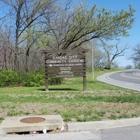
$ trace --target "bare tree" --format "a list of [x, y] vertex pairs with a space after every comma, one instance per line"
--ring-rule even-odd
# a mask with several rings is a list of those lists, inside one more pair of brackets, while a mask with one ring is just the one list
[[133, 48], [132, 53], [133, 51], [131, 58], [130, 56], [131, 61], [132, 59], [134, 63], [136, 68], [140, 68], [140, 44], [138, 44], [134, 47]]
[[[14, 61], [14, 67], [16, 71], [19, 69], [19, 64], [18, 57], [20, 52], [19, 51], [19, 45], [20, 47], [22, 43], [28, 39], [29, 35], [29, 33], [26, 38], [22, 39], [22, 35], [30, 26], [30, 28], [35, 25], [37, 25], [39, 21], [43, 16], [44, 15], [50, 11], [48, 10], [52, 7], [50, 6], [57, 0], [0, 0], [0, 3], [4, 3], [10, 9], [12, 9], [12, 13], [11, 15], [13, 18], [12, 24], [13, 28], [13, 32], [15, 33], [15, 41], [14, 54], [15, 52]], [[28, 47], [29, 49], [29, 46]]]
[[104, 68], [110, 69], [113, 62], [117, 57], [124, 56], [125, 52], [128, 48], [127, 45], [123, 46], [120, 46], [118, 41], [116, 44], [110, 45], [109, 45], [102, 41], [102, 45], [105, 52], [107, 56], [107, 66]]
[[4, 28], [0, 27], [0, 63], [1, 69], [12, 69], [12, 66], [13, 64], [11, 60], [13, 59], [13, 50], [12, 46], [11, 33], [10, 29], [6, 28], [6, 31], [2, 29]]

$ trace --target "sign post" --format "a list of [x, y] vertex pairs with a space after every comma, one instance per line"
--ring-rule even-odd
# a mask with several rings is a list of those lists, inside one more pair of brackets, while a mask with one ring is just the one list
[[66, 78], [79, 77], [83, 77], [83, 91], [87, 90], [86, 89], [86, 70], [85, 57], [85, 53], [88, 51], [84, 49], [77, 49], [75, 50], [53, 50], [43, 51], [43, 52], [45, 55], [45, 71], [46, 87], [46, 91], [48, 91], [48, 78]]

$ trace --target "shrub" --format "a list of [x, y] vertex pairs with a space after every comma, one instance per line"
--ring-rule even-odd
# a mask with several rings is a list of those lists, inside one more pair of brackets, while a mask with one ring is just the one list
[[49, 84], [52, 85], [59, 85], [63, 82], [63, 78], [49, 78]]
[[32, 87], [35, 86], [40, 86], [44, 85], [44, 75], [39, 73], [40, 72], [31, 72], [33, 73], [28, 73], [25, 75], [24, 86]]
[[20, 83], [20, 79], [19, 75], [14, 73], [13, 71], [9, 70], [10, 71], [4, 70], [0, 72], [0, 87], [13, 86], [15, 86], [19, 84]]
[[[4, 70], [0, 72], [0, 87], [15, 86], [25, 86], [30, 87], [37, 86], [41, 86], [45, 85], [45, 77], [43, 72], [37, 71], [26, 73], [25, 72], [15, 73], [14, 71], [10, 70]], [[57, 85], [62, 83], [63, 81], [63, 79], [61, 78], [57, 78], [55, 79], [49, 78], [49, 84], [52, 85]]]

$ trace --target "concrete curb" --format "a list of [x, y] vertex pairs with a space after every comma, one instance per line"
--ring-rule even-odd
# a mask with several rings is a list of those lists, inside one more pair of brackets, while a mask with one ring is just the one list
[[81, 122], [71, 123], [67, 123], [68, 127], [68, 131], [72, 132], [73, 131], [84, 131], [95, 130], [108, 129], [122, 127], [127, 127], [140, 125], [140, 118], [130, 118], [132, 119], [128, 119], [114, 120], [101, 121], [89, 122]]
[[[67, 123], [68, 128], [68, 132], [81, 131], [94, 131], [108, 129], [123, 127], [127, 127], [136, 126], [140, 125], [140, 118], [132, 118], [130, 119], [111, 120], [101, 121], [83, 122]], [[0, 136], [4, 136], [6, 135], [5, 131], [1, 128], [1, 125], [0, 128]]]
[[[6, 133], [0, 126], [0, 136], [5, 136], [6, 134]], [[0, 125], [1, 125], [1, 124], [0, 123]]]
[[28, 116], [16, 117], [6, 117], [5, 120], [3, 120], [0, 127], [7, 133], [25, 132], [28, 132], [36, 130], [36, 131], [40, 131], [44, 130], [44, 131], [57, 129], [59, 127], [63, 125], [64, 125], [63, 118], [59, 115], [39, 115], [37, 116], [30, 116], [26, 117]]

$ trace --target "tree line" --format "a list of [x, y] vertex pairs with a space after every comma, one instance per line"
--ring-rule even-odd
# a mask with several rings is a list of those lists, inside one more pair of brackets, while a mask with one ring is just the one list
[[[105, 54], [100, 51], [96, 45], [94, 47], [95, 59], [96, 61], [95, 66], [100, 67], [106, 67], [110, 69], [114, 59], [119, 56], [122, 55], [127, 48], [127, 46], [119, 46], [118, 42], [114, 46], [104, 43], [110, 40], [118, 39], [120, 37], [129, 36], [128, 31], [131, 29], [134, 22], [134, 16], [135, 10], [130, 5], [128, 11], [123, 10], [119, 11], [115, 11], [107, 10], [104, 8], [99, 9], [96, 4], [90, 8], [83, 4], [78, 4], [74, 6], [72, 0], [65, 1], [61, 2], [57, 0], [0, 0], [0, 65], [0, 70], [6, 69], [9, 70], [13, 70], [16, 72], [25, 71], [23, 72], [40, 71], [44, 66], [44, 58], [41, 50], [47, 49], [60, 50], [71, 50], [82, 47], [89, 47], [91, 42], [101, 41]], [[105, 56], [107, 60], [104, 59], [104, 55]]]

